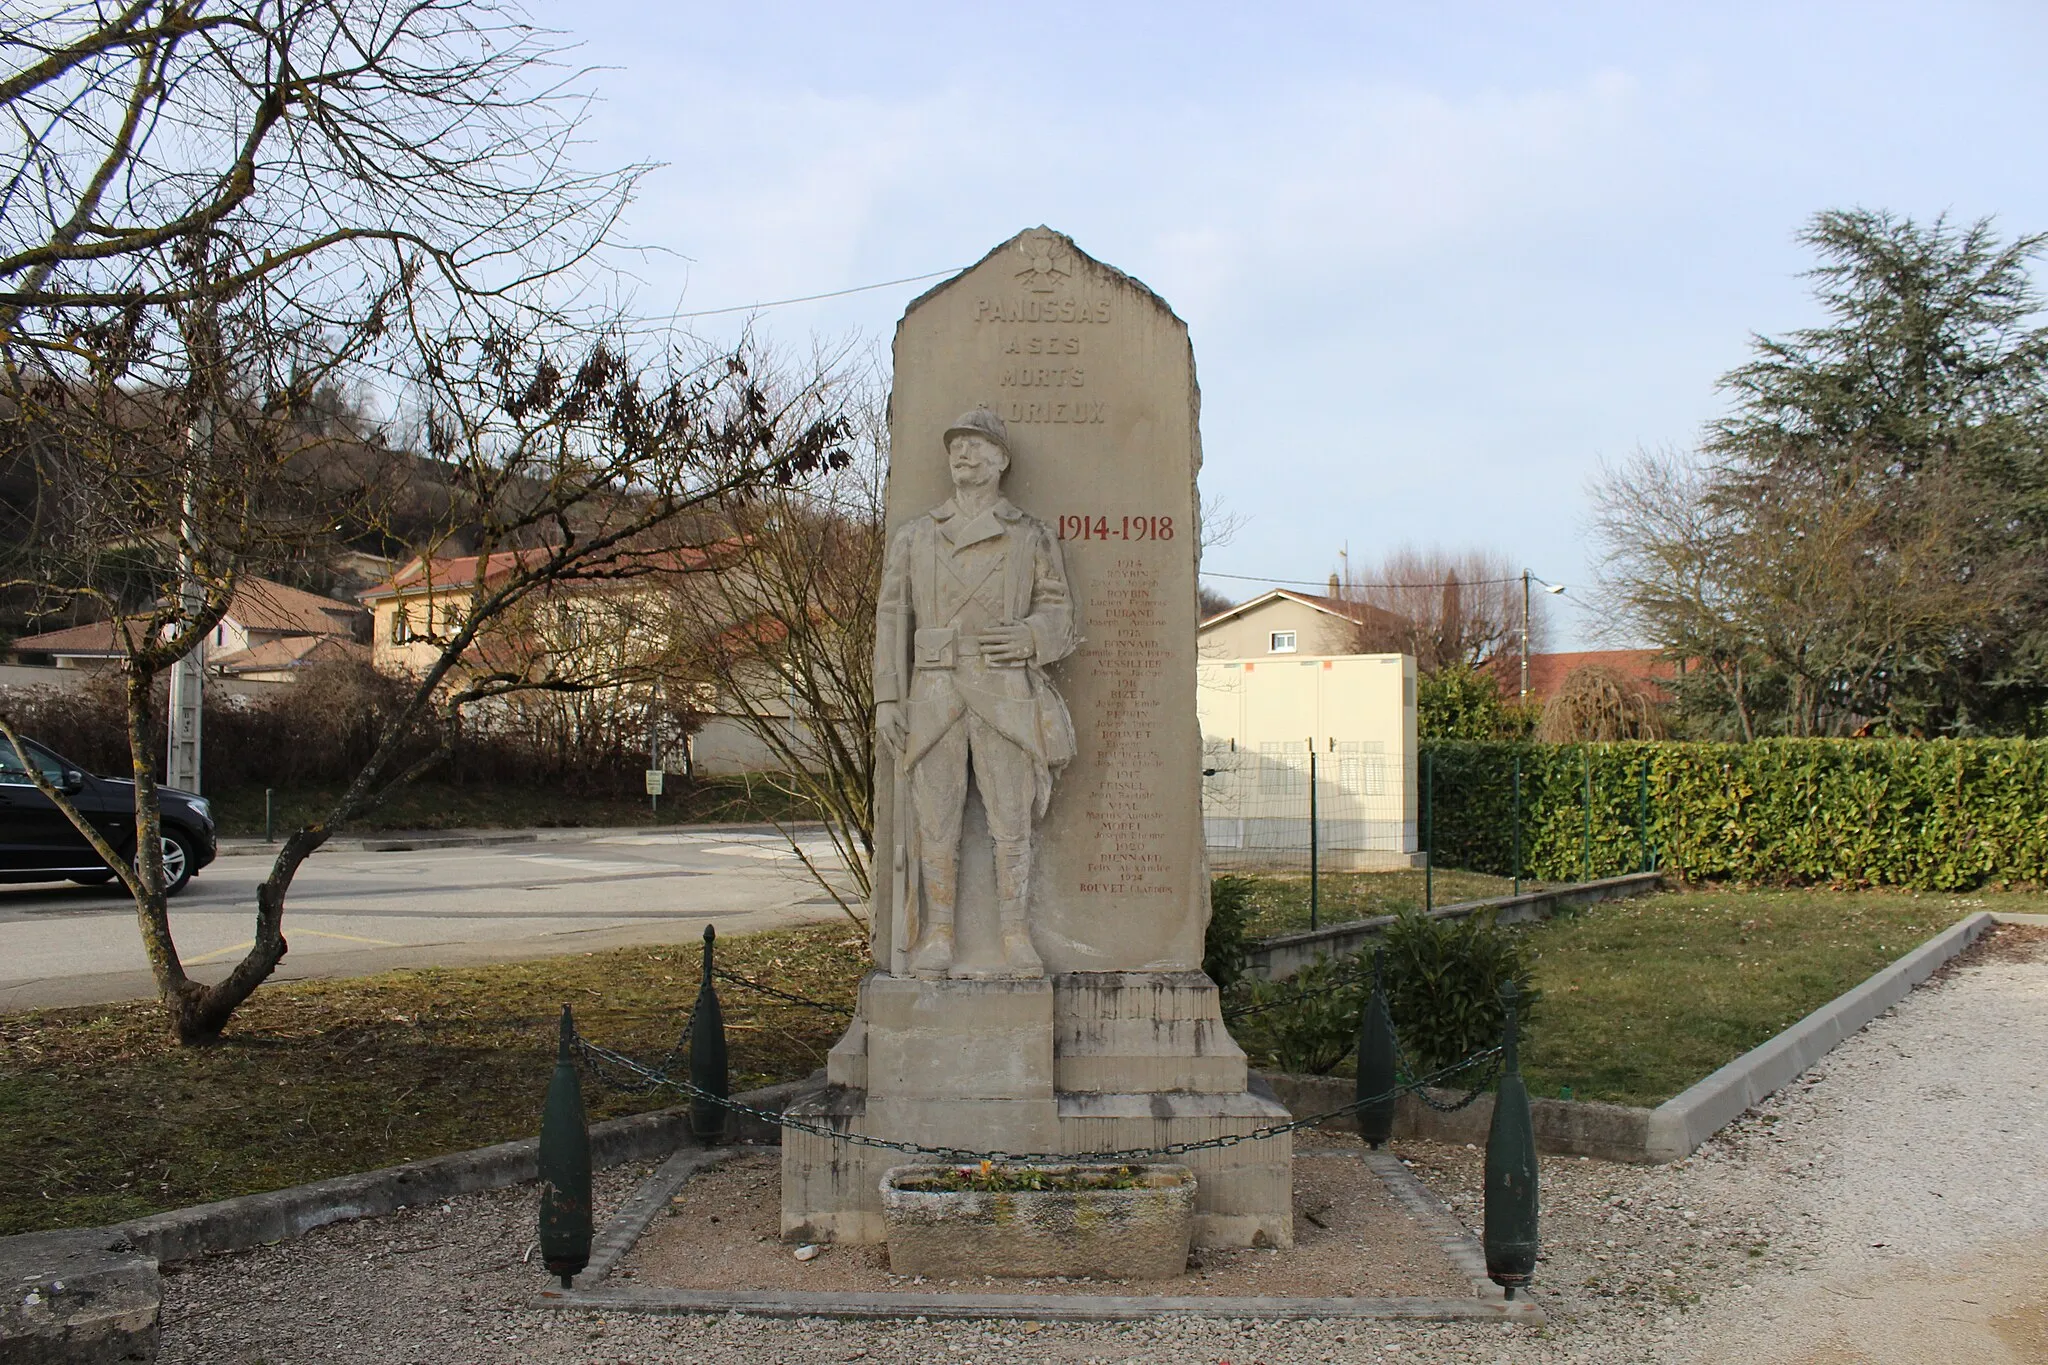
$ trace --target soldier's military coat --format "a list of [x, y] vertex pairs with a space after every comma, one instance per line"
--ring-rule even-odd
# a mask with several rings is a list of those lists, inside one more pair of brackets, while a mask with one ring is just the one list
[[[887, 548], [878, 614], [874, 700], [902, 702], [908, 727], [907, 758], [912, 765], [970, 713], [1030, 756], [1035, 775], [1034, 810], [1043, 815], [1054, 775], [1075, 753], [1075, 734], [1067, 706], [1043, 671], [1077, 646], [1075, 612], [1059, 546], [1049, 527], [1001, 497], [979, 515], [967, 516], [952, 498], [900, 529]], [[1020, 666], [985, 662], [975, 641], [982, 630], [1020, 622], [1032, 633], [1032, 657]]]

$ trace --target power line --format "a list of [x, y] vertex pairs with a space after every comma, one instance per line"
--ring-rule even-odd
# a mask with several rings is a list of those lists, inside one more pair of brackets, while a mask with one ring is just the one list
[[756, 311], [800, 303], [830, 299], [937, 278], [958, 273], [966, 267], [954, 267], [909, 277], [810, 295], [729, 307], [672, 314], [675, 319], [689, 319]]
[[[1439, 588], [1455, 585], [1461, 587], [1502, 585], [1521, 582], [1521, 574], [1506, 577], [1494, 578], [1448, 580], [1441, 582], [1368, 583], [1351, 583], [1340, 581], [1338, 585], [1340, 591], [1352, 589]], [[1234, 574], [1203, 570], [1201, 577], [1318, 588], [1328, 592], [1329, 580], [1295, 580], [1266, 576]]]

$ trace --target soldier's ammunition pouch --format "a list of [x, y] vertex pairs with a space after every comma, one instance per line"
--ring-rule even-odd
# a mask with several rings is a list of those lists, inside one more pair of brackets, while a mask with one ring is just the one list
[[958, 661], [958, 629], [952, 626], [917, 628], [914, 638], [914, 668], [921, 670], [950, 670], [956, 668]]

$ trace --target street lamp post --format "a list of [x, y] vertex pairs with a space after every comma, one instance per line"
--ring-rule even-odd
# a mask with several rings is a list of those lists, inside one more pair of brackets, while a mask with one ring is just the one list
[[1548, 593], [1555, 595], [1565, 592], [1565, 585], [1549, 583], [1525, 568], [1522, 573], [1522, 630], [1520, 668], [1520, 702], [1526, 706], [1530, 693], [1530, 675], [1529, 666], [1531, 623], [1531, 580], [1543, 585]]

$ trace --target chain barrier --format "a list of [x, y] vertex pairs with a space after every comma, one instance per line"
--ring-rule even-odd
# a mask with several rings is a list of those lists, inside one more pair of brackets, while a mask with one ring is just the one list
[[[1299, 990], [1284, 998], [1222, 1011], [1222, 1017], [1229, 1022], [1342, 992], [1354, 986], [1362, 986], [1369, 999], [1377, 999], [1394, 1041], [1396, 1076], [1414, 1077], [1414, 1070], [1400, 1043], [1400, 1031], [1394, 1026], [1384, 994], [1373, 993], [1370, 985], [1353, 980], [1341, 980], [1325, 987]], [[1431, 1075], [1436, 1078], [1454, 1075], [1492, 1057], [1489, 1067], [1462, 1098], [1454, 1101], [1440, 1100], [1427, 1092], [1423, 1082], [1410, 1082], [1414, 1095], [1426, 1106], [1440, 1113], [1453, 1113], [1468, 1107], [1492, 1087], [1498, 1076], [1498, 1047], [1471, 1056]]]
[[1357, 983], [1349, 980], [1340, 980], [1324, 987], [1309, 989], [1298, 989], [1285, 997], [1259, 1003], [1242, 1005], [1222, 1009], [1222, 1018], [1228, 1022], [1261, 1014], [1307, 1000], [1319, 998], [1337, 993]]
[[791, 993], [719, 968], [714, 967], [711, 974], [718, 980], [785, 1002], [845, 1017], [853, 1013], [852, 1007], [826, 1003]]
[[[647, 1079], [657, 1071], [617, 1054], [591, 1049], [577, 1033], [572, 1039], [585, 1061], [594, 1080], [624, 1093], [641, 1094], [660, 1088], [662, 1081]], [[695, 1020], [693, 1015], [685, 1024], [676, 1042], [664, 1056], [658, 1068], [659, 1074], [664, 1075], [675, 1066], [689, 1045]], [[626, 1071], [626, 1076], [606, 1073], [608, 1065]]]
[[1499, 1046], [1472, 1055], [1431, 1075], [1397, 1085], [1390, 1090], [1328, 1111], [1247, 1132], [1150, 1148], [1134, 1148], [1082, 1153], [978, 1151], [891, 1140], [796, 1119], [780, 1112], [761, 1109], [708, 1091], [584, 1039], [578, 1031], [571, 1041], [588, 1063], [594, 1077], [604, 1081], [603, 1065], [634, 1073], [638, 1092], [666, 1086], [697, 1100], [706, 1101], [737, 1114], [789, 1130], [850, 1144], [933, 1158], [950, 1163], [994, 1162], [1127, 1164], [1157, 1158], [1232, 1147], [1247, 1142], [1268, 1140], [1350, 1115], [1407, 1090], [1420, 1093], [1426, 1085], [1499, 1055]]
[[[1431, 1074], [1439, 1079], [1484, 1062], [1487, 1068], [1478, 1081], [1461, 1099], [1452, 1102], [1440, 1101], [1430, 1094], [1425, 1083], [1413, 1083], [1412, 1093], [1427, 1107], [1439, 1113], [1454, 1113], [1468, 1107], [1491, 1088], [1498, 1076], [1502, 1049], [1496, 1046]], [[1387, 998], [1383, 990], [1373, 990], [1371, 999], [1377, 1002], [1393, 1043], [1396, 1077], [1413, 1076], [1413, 1069], [1401, 1045], [1399, 1030], [1394, 1027]]]

